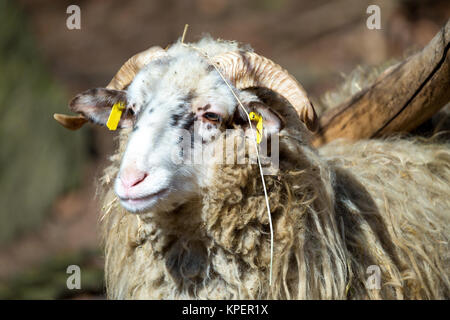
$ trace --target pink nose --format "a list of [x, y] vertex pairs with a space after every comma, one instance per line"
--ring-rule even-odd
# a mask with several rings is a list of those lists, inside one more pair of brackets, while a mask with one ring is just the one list
[[122, 171], [120, 175], [120, 179], [124, 187], [129, 188], [133, 187], [139, 184], [143, 181], [144, 181], [147, 176], [146, 172], [141, 171], [134, 167], [128, 167], [123, 170]]

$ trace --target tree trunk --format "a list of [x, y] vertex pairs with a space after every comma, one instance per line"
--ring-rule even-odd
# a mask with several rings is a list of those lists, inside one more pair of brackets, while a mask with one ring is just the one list
[[363, 90], [348, 101], [322, 115], [319, 120], [319, 128], [312, 143], [317, 147], [337, 138], [346, 138], [354, 140], [379, 137], [398, 132], [406, 132], [411, 131], [430, 118], [445, 105], [450, 101], [450, 63], [449, 53], [450, 19], [440, 31], [422, 51], [391, 67], [381, 74], [373, 85]]

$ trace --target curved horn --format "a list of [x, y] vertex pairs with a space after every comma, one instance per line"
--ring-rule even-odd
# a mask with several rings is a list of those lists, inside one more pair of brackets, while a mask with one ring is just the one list
[[[152, 60], [166, 55], [166, 51], [158, 46], [154, 46], [133, 56], [125, 62], [107, 86], [108, 89], [121, 90], [125, 89], [129, 85], [136, 75], [138, 71]], [[76, 130], [82, 127], [88, 120], [82, 115], [73, 116], [61, 114], [54, 114], [54, 119], [66, 128], [72, 130]]]
[[158, 46], [154, 46], [133, 56], [125, 62], [110, 82], [106, 88], [109, 89], [122, 90], [126, 88], [131, 82], [139, 71], [142, 68], [151, 61], [160, 57], [167, 55], [165, 50]]
[[278, 93], [284, 97], [294, 108], [301, 119], [311, 131], [317, 130], [317, 116], [313, 107], [307, 96], [306, 92], [299, 82], [283, 68], [269, 59], [252, 52], [228, 52], [218, 55], [212, 58], [212, 62], [216, 63], [225, 76], [232, 81], [236, 88], [243, 89], [253, 87], [265, 87]]

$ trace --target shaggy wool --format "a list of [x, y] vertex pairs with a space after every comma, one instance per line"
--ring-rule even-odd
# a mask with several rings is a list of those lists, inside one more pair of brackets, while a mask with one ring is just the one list
[[[211, 170], [215, 183], [195, 198], [167, 213], [133, 215], [121, 208], [112, 187], [127, 140], [128, 131], [121, 132], [120, 146], [101, 180], [99, 188], [103, 203], [101, 227], [105, 248], [105, 277], [108, 297], [114, 299], [438, 299], [450, 299], [449, 261], [450, 173], [450, 144], [443, 142], [410, 138], [353, 142], [337, 141], [316, 150], [310, 147], [307, 134], [300, 123], [289, 124], [280, 134], [280, 170], [278, 176], [265, 176], [271, 206], [274, 235], [273, 284], [269, 286], [270, 242], [269, 224], [259, 172], [257, 165], [215, 165]], [[367, 285], [371, 266], [379, 267], [381, 278], [379, 289]], [[246, 152], [252, 154], [250, 145]]]

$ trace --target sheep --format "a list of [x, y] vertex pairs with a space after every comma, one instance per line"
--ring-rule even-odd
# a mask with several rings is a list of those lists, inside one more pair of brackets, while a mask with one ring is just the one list
[[[105, 251], [105, 278], [108, 298], [115, 299], [446, 299], [450, 298], [448, 230], [450, 202], [450, 151], [448, 142], [410, 138], [395, 138], [354, 142], [337, 141], [315, 150], [310, 140], [316, 123], [316, 114], [301, 85], [281, 67], [235, 42], [205, 38], [191, 45], [178, 41], [167, 49], [153, 48], [130, 59], [106, 88], [92, 89], [78, 95], [71, 101], [70, 108], [92, 122], [105, 125], [112, 106], [121, 100], [126, 106], [120, 121], [119, 145], [100, 181], [98, 192], [103, 202], [101, 230]], [[253, 142], [255, 129], [249, 125], [245, 112], [255, 112], [263, 117], [263, 140], [268, 144], [278, 141], [279, 163], [276, 175], [264, 175], [271, 212], [269, 219], [258, 165], [251, 161], [243, 163], [224, 163], [216, 154], [200, 164], [190, 162], [174, 163], [172, 156], [183, 153], [182, 140], [186, 131], [192, 135], [186, 148], [194, 153], [199, 144], [205, 149], [221, 146], [223, 133], [229, 128], [231, 141], [242, 148], [233, 148], [239, 158], [251, 159], [259, 147]], [[271, 257], [270, 218], [273, 225], [273, 264], [270, 270]], [[379, 270], [380, 279], [373, 281], [372, 270]]]

